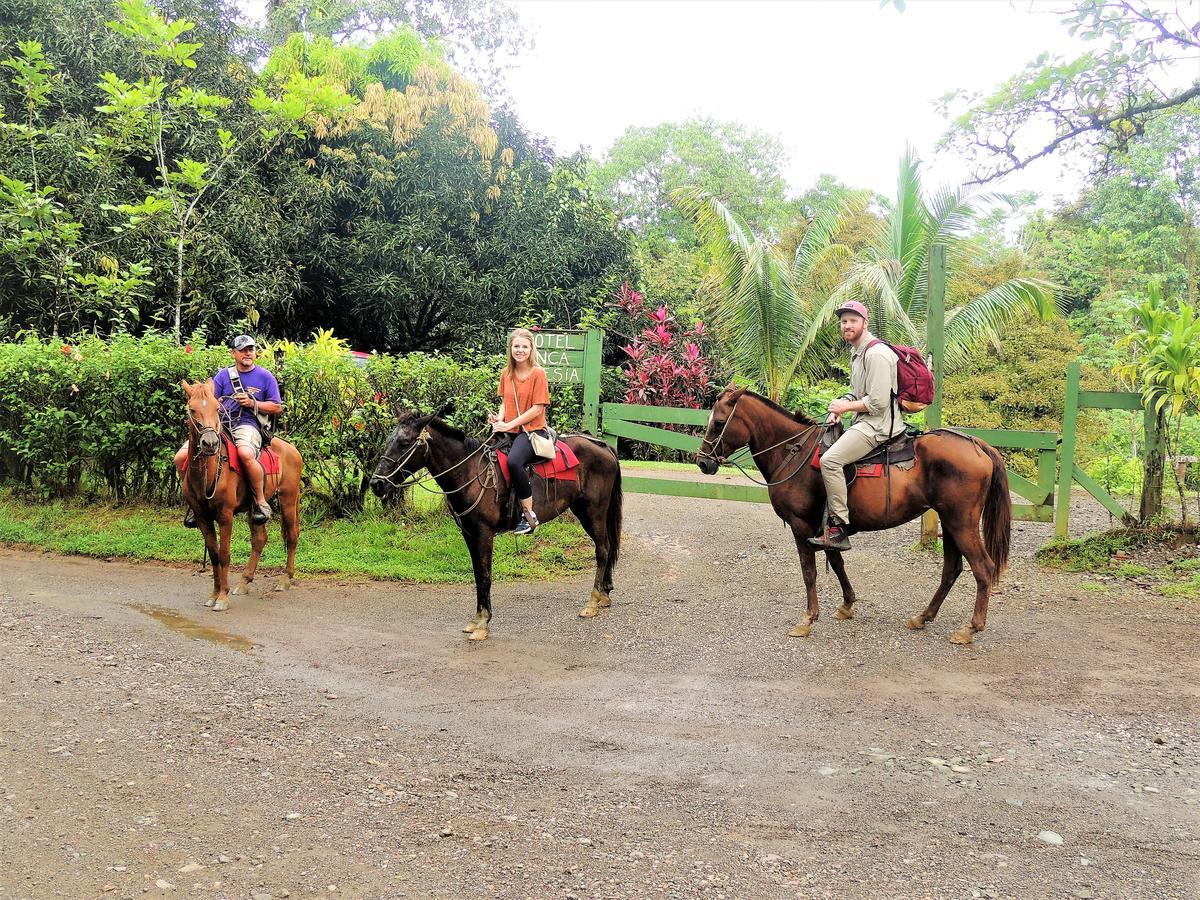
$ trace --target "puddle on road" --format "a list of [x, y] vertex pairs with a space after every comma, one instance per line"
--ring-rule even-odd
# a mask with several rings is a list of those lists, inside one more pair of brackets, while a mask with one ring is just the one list
[[150, 617], [161, 623], [171, 630], [191, 638], [204, 640], [242, 652], [248, 652], [261, 646], [246, 638], [203, 625], [190, 619], [171, 609], [143, 603], [131, 603], [126, 606]]

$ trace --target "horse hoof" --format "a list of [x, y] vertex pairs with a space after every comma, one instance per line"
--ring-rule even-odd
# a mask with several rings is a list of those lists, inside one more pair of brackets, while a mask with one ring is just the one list
[[594, 589], [589, 599], [588, 607], [607, 608], [611, 606], [611, 598], [607, 594]]
[[249, 592], [249, 584], [239, 584], [230, 591], [231, 596], [236, 596], [247, 595]]
[[834, 616], [835, 620], [848, 620], [853, 619], [854, 615], [852, 607], [846, 604], [844, 604], [835, 611]]
[[462, 629], [462, 633], [470, 634], [477, 630], [480, 626], [479, 620], [470, 620]]
[[215, 597], [208, 597], [203, 605], [207, 608], [212, 608], [215, 601]]
[[475, 641], [483, 641], [488, 639], [489, 635], [489, 630], [485, 627], [478, 627], [468, 636], [468, 640]]
[[811, 630], [811, 625], [807, 623], [799, 623], [791, 629], [787, 636], [792, 637], [808, 637]]
[[965, 626], [957, 631], [951, 636], [950, 641], [955, 644], [960, 645], [970, 645], [973, 641], [974, 630], [969, 626]]
[[598, 613], [598, 607], [589, 603], [590, 604], [582, 608], [578, 613], [578, 617], [586, 619], [596, 617]]
[[275, 583], [274, 592], [283, 592], [289, 590], [294, 584], [294, 579], [285, 576]]
[[905, 621], [905, 627], [911, 630], [923, 630], [926, 624], [925, 620], [915, 616]]
[[229, 604], [227, 600], [219, 599], [213, 603], [212, 607], [213, 611], [227, 611], [229, 608]]

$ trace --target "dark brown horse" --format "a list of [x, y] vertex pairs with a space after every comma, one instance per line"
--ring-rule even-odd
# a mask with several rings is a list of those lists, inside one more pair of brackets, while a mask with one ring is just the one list
[[[919, 630], [934, 619], [962, 570], [962, 556], [966, 556], [977, 584], [973, 618], [950, 638], [956, 644], [971, 644], [974, 633], [985, 629], [989, 594], [1008, 562], [1011, 532], [1011, 504], [1004, 462], [995, 449], [975, 438], [951, 431], [935, 431], [917, 438], [914, 466], [906, 471], [894, 466], [888, 478], [857, 478], [849, 487], [851, 531], [876, 531], [906, 523], [932, 508], [942, 520], [944, 561], [941, 582], [927, 608], [905, 622], [909, 629]], [[818, 618], [815, 551], [806, 539], [819, 533], [826, 496], [820, 472], [809, 463], [824, 426], [801, 414], [793, 414], [767, 399], [745, 390], [727, 388], [715, 404], [696, 463], [705, 474], [715, 474], [719, 463], [740, 447], [748, 446], [766, 482], [774, 511], [793, 530], [807, 592], [807, 613], [789, 634], [805, 638]], [[843, 604], [834, 615], [838, 619], [852, 619], [855, 597], [840, 551], [827, 551], [828, 559], [842, 587]]]
[[[462, 629], [473, 640], [487, 640], [492, 616], [491, 595], [493, 546], [495, 534], [515, 527], [517, 514], [510, 509], [508, 488], [489, 454], [490, 447], [435, 417], [402, 413], [372, 478], [371, 488], [379, 497], [386, 497], [423, 468], [427, 468], [449, 503], [471, 555], [477, 594], [476, 616]], [[622, 495], [620, 469], [615, 453], [606, 445], [584, 435], [571, 435], [558, 438], [569, 445], [579, 460], [578, 481], [532, 479], [535, 513], [543, 523], [571, 509], [595, 544], [596, 572], [591, 596], [578, 616], [589, 619], [611, 604], [612, 573], [619, 555], [622, 518]]]
[[[205, 605], [218, 612], [229, 609], [229, 594], [246, 594], [255, 575], [262, 550], [267, 540], [267, 525], [251, 523], [251, 555], [239, 585], [231, 592], [228, 585], [231, 533], [235, 512], [252, 512], [253, 494], [242, 475], [231, 470], [227, 445], [221, 438], [222, 421], [221, 404], [214, 395], [212, 380], [191, 384], [185, 380], [181, 384], [187, 398], [189, 426], [188, 461], [183, 484], [184, 499], [194, 512], [213, 566], [214, 588]], [[270, 446], [280, 459], [280, 473], [266, 476], [265, 496], [269, 499], [278, 494], [287, 556], [286, 573], [274, 589], [285, 590], [294, 583], [294, 565], [300, 525], [299, 502], [302, 461], [296, 447], [276, 437]]]

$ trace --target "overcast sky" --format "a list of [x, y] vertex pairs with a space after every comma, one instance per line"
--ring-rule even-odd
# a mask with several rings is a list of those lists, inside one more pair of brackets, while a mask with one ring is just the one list
[[[928, 162], [927, 185], [961, 183], [967, 172], [959, 160], [934, 152], [946, 123], [934, 110], [933, 101], [954, 88], [990, 90], [1044, 50], [1073, 56], [1081, 48], [1059, 23], [1057, 0], [907, 0], [904, 14], [875, 0], [511, 0], [536, 42], [508, 75], [509, 92], [521, 120], [566, 155], [583, 146], [601, 157], [626, 128], [681, 120], [696, 114], [737, 121], [779, 136], [791, 158], [785, 173], [794, 194], [807, 189], [821, 173], [830, 173], [848, 184], [893, 194], [898, 163], [907, 142]], [[1053, 158], [994, 186], [1002, 190], [1034, 189], [1047, 204], [1059, 193], [1074, 195], [1080, 181]], [[247, 15], [261, 17], [264, 0], [239, 0]]]
[[[932, 164], [928, 183], [962, 181], [966, 170], [956, 158], [934, 158], [935, 145], [946, 126], [931, 102], [954, 88], [989, 90], [1045, 50], [1071, 54], [1079, 49], [1052, 11], [1063, 4], [977, 0], [908, 0], [904, 14], [875, 0], [731, 0], [516, 0], [514, 5], [537, 42], [508, 78], [517, 111], [528, 127], [550, 138], [563, 154], [584, 145], [599, 157], [628, 126], [649, 126], [698, 113], [739, 122], [778, 135], [791, 156], [786, 174], [793, 191], [801, 192], [827, 171], [849, 184], [893, 194], [899, 158], [909, 142]], [[1052, 160], [998, 185], [1005, 190], [1032, 188], [1049, 198], [1075, 182]]]

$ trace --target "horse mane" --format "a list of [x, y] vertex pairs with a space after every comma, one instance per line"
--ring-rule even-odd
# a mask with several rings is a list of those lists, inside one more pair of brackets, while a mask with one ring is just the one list
[[480, 441], [434, 415], [427, 423], [445, 437], [462, 442], [468, 453], [477, 449], [481, 446]]
[[806, 425], [818, 425], [819, 423], [800, 410], [792, 411], [787, 409], [770, 399], [747, 389], [745, 393], [753, 397], [761, 402], [770, 409], [785, 416], [791, 420]]

